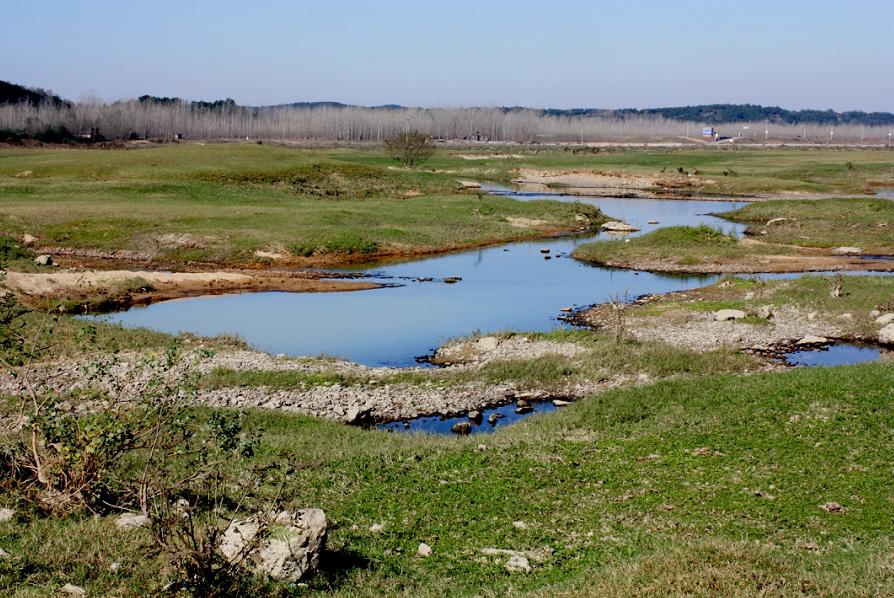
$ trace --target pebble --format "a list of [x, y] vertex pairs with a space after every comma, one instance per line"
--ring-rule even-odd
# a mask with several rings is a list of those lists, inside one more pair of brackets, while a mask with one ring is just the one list
[[383, 531], [384, 529], [384, 525], [377, 523], [370, 526], [369, 531], [372, 533], [379, 533]]
[[417, 549], [417, 555], [424, 558], [429, 556], [432, 554], [433, 550], [428, 544], [424, 543], [420, 543]]
[[507, 561], [505, 565], [505, 569], [510, 572], [516, 572], [529, 573], [532, 569], [529, 561], [526, 557], [519, 555], [512, 555]]
[[0, 522], [6, 522], [10, 521], [14, 518], [15, 514], [15, 510], [8, 508], [0, 508]]
[[67, 583], [60, 588], [63, 593], [76, 596], [85, 596], [86, 592], [83, 588], [69, 583]]

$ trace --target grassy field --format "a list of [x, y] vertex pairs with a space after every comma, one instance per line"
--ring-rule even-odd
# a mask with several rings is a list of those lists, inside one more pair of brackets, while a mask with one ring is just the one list
[[652, 176], [677, 173], [681, 170], [691, 175], [693, 190], [704, 194], [748, 195], [798, 192], [803, 193], [849, 195], [874, 193], [876, 189], [894, 186], [894, 151], [856, 149], [838, 150], [768, 149], [732, 148], [646, 149], [639, 150], [592, 148], [592, 152], [577, 147], [577, 152], [554, 148], [529, 149], [508, 148], [481, 152], [494, 158], [486, 160], [468, 160], [460, 158], [473, 152], [457, 150], [441, 155], [432, 163], [433, 167], [461, 172], [466, 176], [480, 176], [508, 182], [519, 168], [554, 170], [590, 170]]
[[[329, 549], [320, 572], [308, 580], [304, 595], [567, 595], [841, 595], [872, 596], [894, 593], [890, 467], [894, 439], [888, 417], [894, 390], [894, 367], [882, 364], [737, 377], [711, 376], [692, 381], [673, 381], [607, 393], [481, 438], [418, 437], [365, 431], [332, 423], [269, 412], [251, 412], [248, 427], [264, 431], [255, 462], [275, 466], [291, 453], [307, 464], [290, 474], [288, 484], [297, 493], [292, 505], [324, 507], [330, 523]], [[158, 591], [165, 579], [164, 562], [153, 552], [147, 533], [117, 531], [110, 517], [79, 515], [61, 519], [43, 518], [21, 507], [14, 522], [0, 524], [0, 543], [11, 556], [0, 560], [0, 585], [12, 596], [51, 595], [64, 583], [75, 583], [94, 595], [135, 595]], [[482, 556], [483, 547], [531, 551], [532, 573], [506, 573], [502, 559]], [[428, 559], [415, 556], [420, 541], [433, 546]]]
[[377, 151], [333, 150], [300, 150], [256, 144], [192, 144], [129, 150], [13, 149], [0, 151], [0, 233], [18, 237], [26, 233], [39, 237], [39, 245], [109, 251], [132, 251], [164, 262], [210, 261], [226, 265], [259, 261], [254, 251], [277, 253], [296, 259], [307, 258], [335, 262], [381, 255], [405, 255], [526, 238], [581, 228], [578, 214], [600, 221], [598, 211], [588, 206], [550, 202], [522, 202], [461, 191], [456, 175], [391, 168]]
[[[819, 268], [826, 269], [846, 266], [829, 259], [829, 249], [842, 246], [857, 247], [867, 254], [894, 255], [894, 236], [890, 228], [894, 220], [894, 202], [882, 199], [824, 199], [804, 201], [780, 200], [754, 203], [724, 215], [734, 221], [749, 223], [748, 237], [740, 240], [704, 225], [697, 227], [667, 227], [639, 237], [623, 241], [600, 241], [580, 246], [573, 254], [576, 258], [592, 262], [649, 269], [705, 270], [753, 272]], [[773, 256], [775, 264], [770, 262], [769, 256]], [[784, 220], [770, 222], [778, 217]]]

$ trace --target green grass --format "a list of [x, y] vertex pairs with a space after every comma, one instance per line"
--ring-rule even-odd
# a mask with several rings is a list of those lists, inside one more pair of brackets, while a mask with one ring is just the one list
[[[193, 260], [235, 264], [253, 261], [254, 250], [294, 252], [296, 259], [314, 255], [333, 262], [354, 254], [404, 255], [534, 237], [560, 230], [574, 230], [581, 225], [573, 217], [581, 213], [601, 222], [599, 212], [590, 206], [545, 201], [527, 202], [460, 191], [456, 175], [422, 170], [413, 171], [391, 168], [376, 151], [340, 150], [301, 150], [254, 144], [192, 144], [134, 150], [17, 149], [0, 151], [0, 200], [5, 208], [0, 216], [0, 232], [9, 236], [36, 235], [41, 245], [100, 250], [133, 250], [161, 260], [184, 262]], [[506, 217], [518, 217], [548, 222], [531, 228], [512, 227]], [[33, 172], [27, 179], [14, 176], [27, 169]]]
[[[757, 202], [723, 215], [728, 219], [749, 224], [752, 230], [766, 232], [758, 238], [769, 243], [788, 244], [809, 247], [859, 246], [868, 252], [891, 254], [894, 250], [894, 201], [882, 199], [838, 199], [817, 201], [794, 201], [790, 200]], [[766, 222], [775, 218], [786, 218], [787, 220], [767, 226]]]
[[[738, 377], [718, 376], [664, 382], [602, 394], [546, 416], [538, 416], [487, 437], [457, 438], [385, 434], [274, 412], [250, 412], [248, 426], [265, 430], [256, 463], [275, 465], [289, 452], [308, 465], [291, 473], [288, 485], [298, 493], [292, 505], [324, 508], [330, 524], [329, 549], [323, 571], [307, 580], [309, 596], [523, 594], [670, 595], [688, 592], [703, 595], [884, 595], [894, 592], [891, 534], [894, 524], [890, 470], [894, 440], [888, 414], [894, 405], [894, 366], [877, 364]], [[12, 556], [0, 562], [0, 585], [19, 595], [50, 595], [66, 581], [81, 586], [93, 595], [140, 594], [158, 585], [164, 563], [152, 552], [146, 531], [116, 531], [111, 519], [79, 516], [49, 521], [21, 507], [18, 520], [0, 526], [0, 543]], [[508, 574], [500, 562], [482, 558], [478, 550], [487, 547], [542, 551], [531, 574]], [[433, 556], [423, 559], [414, 555], [420, 541], [433, 546]], [[846, 508], [843, 514], [826, 513], [820, 506], [834, 500]], [[368, 531], [374, 522], [385, 526], [379, 534]], [[122, 562], [119, 572], [109, 572], [111, 562]]]
[[[437, 158], [430, 166], [460, 172], [469, 177], [488, 176], [493, 180], [511, 180], [517, 168], [551, 169], [558, 170], [591, 169], [599, 171], [616, 171], [636, 175], [657, 176], [676, 173], [680, 168], [691, 173], [698, 171], [699, 175], [693, 178], [696, 192], [704, 194], [735, 195], [770, 194], [788, 192], [847, 195], [873, 193], [877, 188], [894, 186], [894, 150], [831, 150], [715, 148], [650, 149], [639, 150], [601, 148], [597, 154], [577, 154], [561, 149], [539, 148], [535, 149], [513, 148], [502, 153], [522, 156], [512, 159], [465, 161], [457, 155], [475, 153], [467, 150], [457, 150]], [[480, 153], [500, 153], [497, 149]], [[850, 161], [854, 169], [847, 168]]]

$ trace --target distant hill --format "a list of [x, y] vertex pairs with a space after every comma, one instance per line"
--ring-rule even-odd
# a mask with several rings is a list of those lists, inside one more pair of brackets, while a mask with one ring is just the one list
[[28, 102], [34, 104], [50, 103], [57, 106], [70, 106], [70, 103], [49, 91], [38, 88], [30, 88], [0, 80], [0, 104], [12, 104], [24, 102]]
[[713, 104], [693, 106], [638, 109], [607, 110], [603, 109], [547, 109], [542, 112], [551, 115], [574, 116], [586, 115], [623, 117], [634, 116], [658, 116], [673, 120], [694, 122], [719, 123], [751, 122], [768, 120], [772, 123], [785, 124], [817, 123], [822, 124], [852, 124], [872, 126], [894, 125], [894, 114], [887, 112], [871, 112], [855, 111], [837, 112], [833, 110], [790, 110], [774, 106], [767, 107], [753, 104]]

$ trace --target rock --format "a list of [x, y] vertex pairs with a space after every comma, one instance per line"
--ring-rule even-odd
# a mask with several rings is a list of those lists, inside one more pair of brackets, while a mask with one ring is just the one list
[[884, 326], [891, 323], [894, 323], [894, 312], [890, 312], [892, 313], [887, 313], [883, 315], [879, 315], [875, 320], [876, 324]]
[[69, 583], [67, 583], [60, 588], [61, 592], [69, 595], [78, 596], [85, 596], [86, 592], [83, 588]]
[[750, 291], [745, 294], [744, 298], [746, 301], [754, 298], [755, 294], [755, 293]]
[[471, 421], [480, 423], [482, 420], [482, 415], [480, 411], [476, 410], [473, 410], [469, 412], [467, 417]]
[[772, 225], [781, 223], [789, 220], [789, 218], [782, 217], [778, 217], [767, 221], [766, 226], [770, 226]]
[[717, 321], [722, 321], [735, 320], [740, 319], [746, 317], [746, 313], [744, 311], [732, 309], [722, 309], [714, 312], [714, 319]]
[[372, 533], [379, 533], [383, 531], [384, 529], [384, 525], [376, 523], [370, 526], [369, 531]]
[[853, 315], [850, 313], [843, 313], [839, 315], [838, 314], [837, 318], [843, 320], [853, 320]]
[[549, 254], [551, 250], [548, 248], [541, 248], [540, 251], [540, 253], [545, 254]]
[[325, 543], [327, 525], [324, 512], [320, 509], [306, 509], [298, 511], [281, 511], [277, 513], [257, 514], [245, 520], [233, 521], [228, 527], [221, 538], [220, 549], [227, 559], [239, 558], [246, 545], [253, 542], [265, 524], [269, 524], [269, 536], [261, 541], [259, 546], [249, 552], [247, 561], [252, 563], [255, 572], [266, 574], [277, 580], [295, 583], [306, 573], [318, 565], [320, 555]]
[[760, 318], [769, 320], [773, 318], [774, 316], [773, 308], [769, 305], [765, 305], [758, 308], [756, 315]]
[[115, 524], [118, 529], [128, 530], [140, 528], [149, 523], [149, 518], [141, 513], [123, 513], [115, 519]]
[[447, 277], [443, 279], [443, 282], [449, 284], [453, 284], [458, 282], [462, 280], [462, 277], [452, 276], [451, 277]]
[[488, 423], [492, 425], [495, 425], [497, 421], [501, 418], [502, 418], [502, 414], [498, 413], [491, 413], [488, 417]]
[[515, 409], [515, 413], [521, 415], [527, 414], [532, 412], [533, 411], [533, 407], [529, 406], [526, 406], [522, 407], [518, 407]]
[[529, 573], [532, 569], [529, 561], [526, 557], [519, 555], [512, 555], [505, 564], [505, 569], [510, 572], [518, 572]]
[[417, 549], [417, 556], [424, 558], [429, 556], [432, 554], [433, 550], [428, 544], [424, 543], [420, 543]]
[[833, 248], [832, 253], [835, 255], [859, 255], [863, 253], [862, 249], [858, 247], [844, 246]]
[[29, 247], [35, 245], [38, 239], [30, 234], [24, 234], [22, 240], [22, 245]]
[[15, 510], [8, 508], [0, 508], [0, 523], [4, 522], [8, 522], [12, 520], [15, 515]]
[[34, 264], [41, 266], [49, 266], [53, 264], [52, 256], [43, 254], [38, 256], [34, 260]]
[[894, 323], [891, 323], [881, 329], [878, 333], [877, 339], [880, 343], [889, 344], [894, 344]]
[[647, 224], [654, 225], [659, 223], [659, 221], [655, 220], [648, 220]]
[[529, 525], [526, 522], [522, 521], [513, 521], [513, 527], [517, 529], [528, 529]]
[[529, 407], [530, 403], [524, 399], [518, 399], [516, 403], [516, 407], [522, 408]]
[[552, 401], [552, 403], [555, 407], [562, 407], [567, 406], [572, 404], [572, 402], [558, 399], [556, 399]]
[[480, 183], [474, 181], [464, 180], [459, 180], [458, 182], [463, 189], [476, 189], [481, 187]]
[[568, 306], [561, 308], [560, 311], [565, 313], [569, 313], [573, 311], [573, 308], [569, 306]]
[[120, 570], [122, 566], [122, 563], [118, 562], [112, 562], [109, 566], [109, 571], [112, 572], [116, 572]]
[[812, 335], [807, 335], [802, 338], [795, 343], [798, 345], [815, 345], [828, 344], [829, 342], [828, 338]]
[[881, 315], [881, 313], [878, 309], [874, 309], [869, 312], [869, 316], [872, 318], [875, 318]]
[[461, 422], [454, 424], [451, 428], [451, 432], [455, 434], [462, 435], [467, 435], [471, 433], [471, 427], [470, 423], [466, 422]]
[[814, 321], [818, 315], [818, 313], [814, 311], [815, 312], [809, 312], [807, 315], [807, 319], [810, 321]]
[[641, 230], [633, 226], [624, 222], [618, 221], [610, 221], [605, 223], [600, 227], [604, 230], [612, 232], [635, 232]]
[[357, 405], [353, 405], [349, 407], [345, 416], [344, 421], [349, 424], [358, 424], [368, 420], [371, 414], [371, 409], [362, 407]]
[[490, 336], [479, 338], [476, 344], [476, 348], [482, 351], [490, 352], [497, 349], [501, 341], [496, 337]]

